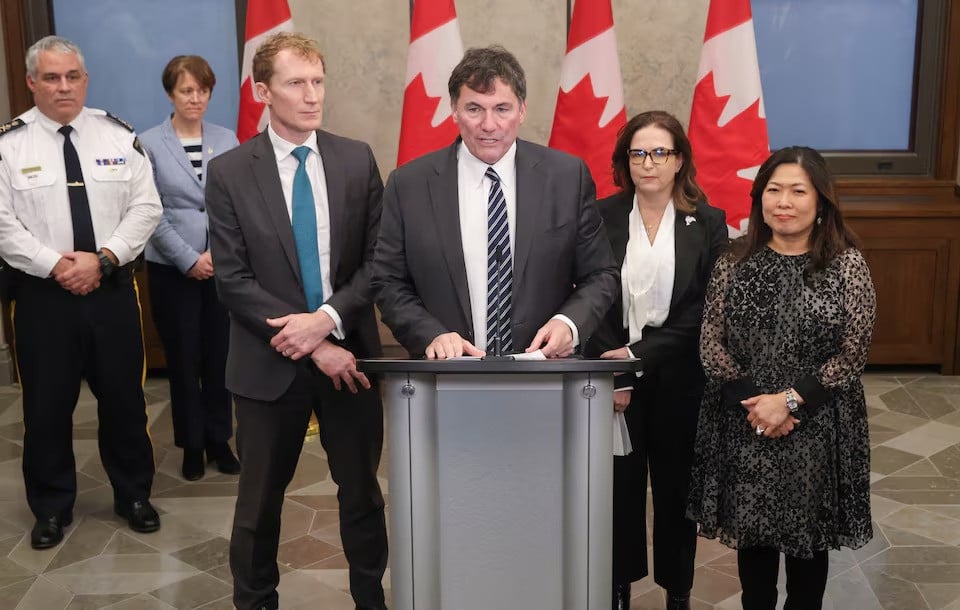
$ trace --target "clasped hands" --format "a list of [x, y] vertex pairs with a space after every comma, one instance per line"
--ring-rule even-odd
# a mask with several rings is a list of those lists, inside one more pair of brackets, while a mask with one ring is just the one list
[[308, 355], [321, 372], [330, 378], [336, 390], [340, 390], [343, 384], [355, 395], [358, 391], [357, 384], [366, 389], [370, 389], [371, 385], [365, 374], [357, 370], [355, 357], [350, 351], [326, 340], [336, 326], [332, 318], [322, 309], [315, 312], [292, 314], [277, 318], [267, 318], [268, 325], [279, 330], [270, 341], [270, 345], [280, 354], [295, 361]]
[[[556, 358], [569, 356], [574, 351], [573, 338], [571, 329], [565, 322], [559, 319], [551, 319], [541, 327], [529, 345], [524, 349], [525, 353], [530, 353], [540, 349], [546, 358]], [[426, 359], [443, 359], [460, 357], [465, 355], [479, 357], [486, 356], [484, 352], [455, 332], [450, 332], [439, 335], [432, 340], [425, 350]]]
[[[63, 253], [51, 272], [51, 277], [59, 283], [61, 287], [73, 294], [79, 296], [87, 295], [100, 286], [101, 276], [100, 262], [96, 253], [77, 251]], [[116, 263], [116, 257], [108, 251], [103, 251]]]
[[799, 424], [799, 420], [792, 416], [786, 404], [786, 394], [782, 392], [777, 394], [764, 394], [752, 397], [740, 402], [748, 412], [746, 418], [751, 428], [758, 431], [757, 433], [770, 438], [778, 438], [788, 435]]

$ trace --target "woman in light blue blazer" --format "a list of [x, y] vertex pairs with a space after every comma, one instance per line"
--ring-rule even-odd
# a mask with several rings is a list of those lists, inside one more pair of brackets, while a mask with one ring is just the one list
[[220, 472], [237, 474], [240, 466], [228, 443], [232, 433], [231, 399], [224, 382], [229, 323], [226, 311], [217, 299], [209, 241], [208, 221], [204, 201], [205, 169], [210, 159], [236, 146], [239, 142], [232, 131], [203, 120], [215, 82], [215, 76], [208, 63], [200, 56], [176, 56], [167, 64], [162, 76], [163, 86], [175, 109], [169, 118], [141, 135], [141, 140], [152, 162], [156, 183], [163, 206], [163, 216], [145, 251], [153, 318], [166, 354], [176, 446], [183, 448], [182, 474], [186, 480], [197, 480], [205, 475], [204, 453]]

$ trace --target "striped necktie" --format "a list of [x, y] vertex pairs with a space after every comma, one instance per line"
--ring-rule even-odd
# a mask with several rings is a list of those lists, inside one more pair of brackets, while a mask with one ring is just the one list
[[487, 320], [487, 350], [490, 354], [495, 348], [495, 338], [499, 335], [501, 349], [504, 354], [513, 350], [511, 326], [512, 308], [512, 262], [509, 225], [505, 200], [502, 190], [499, 176], [492, 167], [488, 167], [485, 174], [490, 181], [490, 188], [488, 196], [488, 267]]

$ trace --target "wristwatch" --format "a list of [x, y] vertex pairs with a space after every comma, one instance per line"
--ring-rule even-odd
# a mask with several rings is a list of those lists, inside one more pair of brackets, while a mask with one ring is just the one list
[[793, 390], [789, 388], [785, 390], [786, 404], [791, 414], [796, 412], [799, 408], [799, 404]]
[[109, 278], [115, 270], [115, 266], [109, 257], [102, 250], [97, 252], [102, 278], [105, 279]]

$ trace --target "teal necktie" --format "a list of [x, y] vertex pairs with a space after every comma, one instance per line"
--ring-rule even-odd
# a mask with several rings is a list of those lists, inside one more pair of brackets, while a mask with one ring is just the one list
[[292, 195], [292, 226], [295, 239], [303, 286], [309, 312], [316, 311], [323, 303], [323, 293], [317, 234], [317, 223], [315, 202], [311, 184], [307, 173], [305, 160], [311, 151], [307, 146], [299, 146], [291, 153], [298, 159], [299, 165], [294, 177]]

